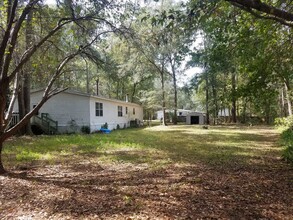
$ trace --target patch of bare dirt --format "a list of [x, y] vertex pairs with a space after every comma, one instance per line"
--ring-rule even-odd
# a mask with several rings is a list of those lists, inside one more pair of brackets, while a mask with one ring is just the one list
[[0, 177], [0, 219], [289, 219], [293, 219], [293, 168], [278, 160], [274, 161], [270, 165], [218, 167], [211, 167], [200, 164], [175, 164], [168, 167], [155, 169], [151, 168], [145, 164], [135, 165], [128, 163], [113, 163], [103, 164], [93, 163], [87, 160], [83, 161], [57, 165], [33, 167], [25, 171], [15, 170], [11, 173]]

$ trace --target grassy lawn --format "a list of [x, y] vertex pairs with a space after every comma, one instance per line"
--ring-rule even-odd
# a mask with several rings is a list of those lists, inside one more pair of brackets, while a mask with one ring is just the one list
[[146, 163], [153, 166], [175, 163], [194, 163], [199, 161], [210, 165], [245, 164], [253, 162], [262, 163], [266, 162], [265, 157], [279, 157], [281, 148], [275, 142], [277, 138], [277, 133], [271, 128], [231, 127], [211, 127], [207, 130], [199, 126], [174, 126], [164, 127], [158, 126], [144, 129], [130, 129], [113, 131], [110, 135], [103, 134], [77, 135], [42, 136], [34, 137], [14, 138], [5, 143], [4, 158], [4, 163], [10, 167], [16, 164], [22, 164], [26, 162], [35, 163], [33, 162], [48, 164], [64, 162], [73, 158], [78, 160], [83, 158], [86, 155], [97, 161], [128, 162], [136, 164], [139, 163]]
[[13, 172], [0, 178], [0, 219], [13, 219], [17, 218], [28, 219], [293, 219], [293, 168], [280, 159], [282, 149], [278, 144], [279, 132], [270, 127], [217, 126], [204, 129], [200, 126], [190, 126], [181, 125], [164, 127], [158, 126], [148, 128], [117, 130], [110, 134], [66, 135], [12, 138], [5, 143], [3, 160], [7, 168]]

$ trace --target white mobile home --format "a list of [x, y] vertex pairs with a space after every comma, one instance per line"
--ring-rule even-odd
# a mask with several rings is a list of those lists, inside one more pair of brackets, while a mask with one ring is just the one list
[[[65, 132], [72, 132], [72, 129], [79, 131], [82, 126], [89, 126], [92, 132], [98, 130], [107, 122], [109, 129], [116, 129], [118, 124], [120, 128], [129, 127], [131, 122], [135, 122], [139, 125], [143, 120], [143, 108], [138, 104], [97, 96], [74, 91], [64, 91], [48, 100], [42, 107], [39, 112], [38, 115], [48, 114], [51, 119], [58, 122], [58, 132], [62, 133]], [[42, 99], [43, 90], [39, 90], [31, 93], [31, 106], [32, 108]]]

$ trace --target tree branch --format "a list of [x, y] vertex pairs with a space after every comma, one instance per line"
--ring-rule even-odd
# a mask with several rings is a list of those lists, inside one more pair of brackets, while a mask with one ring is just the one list
[[1, 43], [0, 50], [0, 74], [1, 78], [3, 77], [2, 74], [2, 65], [4, 60], [4, 56], [7, 45], [7, 43], [9, 39], [10, 34], [13, 23], [13, 22], [15, 15], [16, 10], [18, 1], [16, 0], [15, 0], [12, 6], [9, 3], [7, 14], [8, 18], [7, 19], [7, 26]]
[[5, 116], [4, 123], [4, 130], [6, 129], [9, 124], [10, 120], [11, 119], [14, 105], [17, 95], [17, 90], [19, 85], [20, 73], [16, 73], [18, 74], [16, 75], [14, 84], [13, 88], [12, 97], [10, 101], [8, 109]]
[[[57, 67], [56, 70], [44, 91], [41, 101], [37, 104], [35, 108], [31, 110], [28, 114], [25, 115], [21, 121], [13, 127], [4, 132], [5, 133], [0, 136], [0, 141], [3, 141], [17, 132], [17, 130], [24, 126], [30, 119], [33, 115], [35, 115], [38, 110], [42, 107], [45, 102], [53, 96], [58, 94], [63, 91], [67, 89], [54, 89], [52, 90], [53, 85], [56, 80], [62, 73], [63, 68], [64, 68], [67, 63], [78, 55], [83, 53], [85, 49], [92, 45], [94, 42], [94, 40], [84, 46], [79, 48], [75, 53], [69, 55], [62, 60]], [[97, 39], [97, 38], [98, 37], [94, 38]]]
[[[5, 45], [3, 45], [4, 52], [0, 50], [3, 54], [2, 56], [6, 58], [2, 59], [4, 60], [3, 66], [1, 70], [1, 76], [4, 78], [6, 78], [11, 61], [13, 53], [14, 50], [17, 42], [18, 34], [23, 22], [28, 14], [36, 3], [41, 0], [31, 0], [26, 6], [23, 10], [20, 16], [12, 30], [11, 31], [12, 25], [12, 24], [8, 24], [11, 25], [8, 38]], [[6, 51], [7, 49], [7, 55], [5, 56]], [[15, 0], [15, 2], [18, 2], [18, 0]], [[1, 53], [0, 55], [0, 59], [1, 61]], [[11, 22], [13, 23], [13, 21], [8, 21]], [[1, 64], [3, 63], [0, 63], [1, 67], [2, 66]], [[16, 6], [14, 7], [17, 7], [17, 3]]]
[[[235, 6], [240, 8], [243, 10], [247, 11], [255, 16], [259, 17], [260, 18], [274, 20], [284, 25], [291, 27], [293, 27], [293, 13], [287, 11], [282, 9], [277, 8], [262, 2], [261, 0], [226, 0]], [[266, 16], [261, 15], [256, 13], [255, 11], [257, 11], [261, 13], [264, 13]]]
[[37, 112], [49, 98], [60, 93], [60, 92], [64, 91], [63, 89], [59, 90], [53, 89], [52, 91], [51, 89], [55, 80], [59, 77], [62, 70], [68, 62], [81, 52], [79, 49], [76, 53], [72, 54], [71, 54], [62, 60], [56, 69], [55, 73], [54, 74], [48, 84], [43, 94], [41, 101], [37, 104], [35, 108], [34, 108], [19, 121], [16, 125], [11, 128], [7, 130], [6, 130], [4, 134], [0, 136], [0, 141], [3, 141], [17, 132], [17, 130], [24, 126], [30, 119], [31, 117], [37, 113]]
[[58, 25], [53, 29], [41, 40], [36, 44], [31, 47], [25, 51], [21, 58], [19, 63], [11, 73], [9, 76], [9, 82], [11, 82], [15, 76], [16, 74], [22, 67], [30, 58], [36, 51], [39, 48], [52, 36], [58, 31], [65, 25], [71, 22], [72, 21], [66, 21], [68, 22], [60, 23], [60, 25], [58, 21]]

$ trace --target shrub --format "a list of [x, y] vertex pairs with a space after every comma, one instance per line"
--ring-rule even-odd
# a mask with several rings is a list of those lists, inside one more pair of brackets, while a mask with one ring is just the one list
[[81, 132], [85, 134], [90, 134], [90, 127], [88, 126], [82, 126], [81, 128]]
[[292, 129], [288, 129], [284, 131], [283, 131], [281, 135], [281, 143], [284, 145], [288, 145], [293, 144], [293, 133]]
[[288, 129], [284, 131], [283, 132], [281, 135], [281, 143], [284, 147], [285, 145], [285, 150], [284, 150], [282, 155], [285, 160], [291, 163], [293, 163], [293, 131], [292, 129]]
[[120, 125], [118, 123], [116, 127], [117, 130], [120, 129]]
[[292, 163], [293, 165], [293, 145], [288, 145], [290, 146], [287, 146], [283, 152], [283, 157], [286, 161]]
[[276, 118], [274, 122], [275, 126], [278, 126], [276, 127], [287, 129], [291, 127], [292, 125], [293, 127], [293, 116], [287, 116], [289, 117]]

